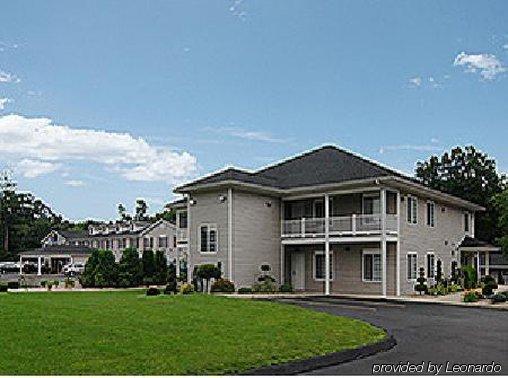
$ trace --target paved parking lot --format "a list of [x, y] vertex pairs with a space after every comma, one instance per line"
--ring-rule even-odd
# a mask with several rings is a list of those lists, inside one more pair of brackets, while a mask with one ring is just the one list
[[396, 338], [397, 346], [390, 351], [360, 360], [313, 371], [309, 374], [328, 375], [359, 375], [372, 374], [374, 364], [391, 364], [406, 363], [423, 364], [428, 369], [428, 363], [443, 364], [442, 373], [446, 368], [446, 364], [489, 364], [493, 363], [501, 365], [501, 373], [508, 374], [508, 311], [413, 303], [403, 304], [335, 299], [311, 299], [291, 301], [291, 303], [336, 315], [342, 315], [361, 319], [384, 328]]

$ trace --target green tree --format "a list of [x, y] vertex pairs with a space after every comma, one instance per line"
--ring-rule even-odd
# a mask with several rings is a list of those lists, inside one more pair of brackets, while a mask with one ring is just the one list
[[143, 267], [137, 251], [135, 248], [126, 248], [123, 252], [119, 264], [119, 285], [123, 287], [131, 287], [140, 285], [142, 283], [143, 275]]
[[212, 278], [219, 279], [221, 275], [221, 272], [219, 268], [212, 264], [204, 264], [199, 266], [196, 272], [196, 277], [204, 281], [205, 285], [202, 288], [204, 292], [208, 292], [209, 284], [209, 283]]
[[501, 247], [505, 255], [508, 255], [508, 190], [506, 190], [501, 193], [495, 196], [492, 202], [496, 209], [499, 215], [497, 224], [499, 232], [499, 236], [496, 241]]
[[157, 251], [155, 254], [155, 283], [160, 284], [164, 284], [167, 282], [168, 276], [168, 271], [167, 260], [164, 252], [162, 251]]
[[94, 250], [85, 265], [85, 268], [80, 280], [83, 287], [116, 287], [118, 284], [118, 269], [113, 252], [109, 250]]
[[135, 220], [146, 220], [147, 218], [147, 214], [148, 206], [145, 200], [143, 199], [136, 199], [135, 214]]
[[493, 242], [498, 235], [497, 222], [498, 214], [491, 201], [492, 197], [502, 192], [506, 185], [506, 177], [497, 173], [496, 162], [486, 154], [479, 151], [473, 146], [467, 146], [463, 148], [459, 147], [454, 148], [449, 152], [445, 152], [441, 157], [433, 156], [426, 161], [417, 163], [416, 176], [422, 183], [430, 187], [459, 197], [485, 207], [487, 212], [477, 214], [475, 221], [475, 235], [481, 239]]
[[147, 284], [151, 284], [155, 282], [155, 261], [154, 254], [152, 250], [145, 250], [142, 254], [142, 259], [143, 279], [143, 283], [149, 285]]

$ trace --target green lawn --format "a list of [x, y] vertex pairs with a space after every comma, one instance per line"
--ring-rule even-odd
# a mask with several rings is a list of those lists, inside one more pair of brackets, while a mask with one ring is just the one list
[[332, 316], [293, 306], [273, 303], [202, 295], [147, 297], [139, 291], [122, 291], [116, 292], [14, 293], [0, 294], [0, 346], [0, 375], [25, 374], [35, 375], [120, 374], [214, 374], [238, 372], [251, 368], [324, 354], [378, 341], [385, 337], [384, 331], [357, 320]]

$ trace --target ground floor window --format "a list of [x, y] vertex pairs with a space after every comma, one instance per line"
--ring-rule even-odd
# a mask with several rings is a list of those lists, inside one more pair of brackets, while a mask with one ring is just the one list
[[[325, 272], [325, 256], [324, 251], [315, 251], [314, 256], [314, 280], [324, 280], [326, 275]], [[333, 261], [333, 253], [334, 252], [330, 251], [330, 257], [329, 264], [330, 268], [329, 277], [332, 281], [334, 276]]]
[[417, 253], [415, 252], [409, 252], [407, 255], [407, 279], [410, 280], [416, 280], [417, 278]]
[[364, 250], [362, 256], [362, 277], [363, 281], [370, 282], [380, 282], [382, 269], [381, 262], [381, 255], [379, 250]]
[[435, 257], [433, 252], [428, 252], [426, 258], [427, 256], [426, 266], [427, 264], [427, 278], [434, 278], [435, 276]]

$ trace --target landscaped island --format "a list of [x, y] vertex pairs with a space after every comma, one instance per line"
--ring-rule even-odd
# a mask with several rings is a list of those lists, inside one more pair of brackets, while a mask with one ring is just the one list
[[244, 371], [252, 368], [330, 353], [380, 341], [386, 336], [384, 331], [361, 321], [321, 313], [293, 306], [274, 303], [203, 295], [146, 297], [142, 291], [109, 292], [23, 293], [0, 294], [0, 316], [2, 320], [0, 364], [0, 375], [24, 374], [28, 375], [129, 374], [218, 374]]

